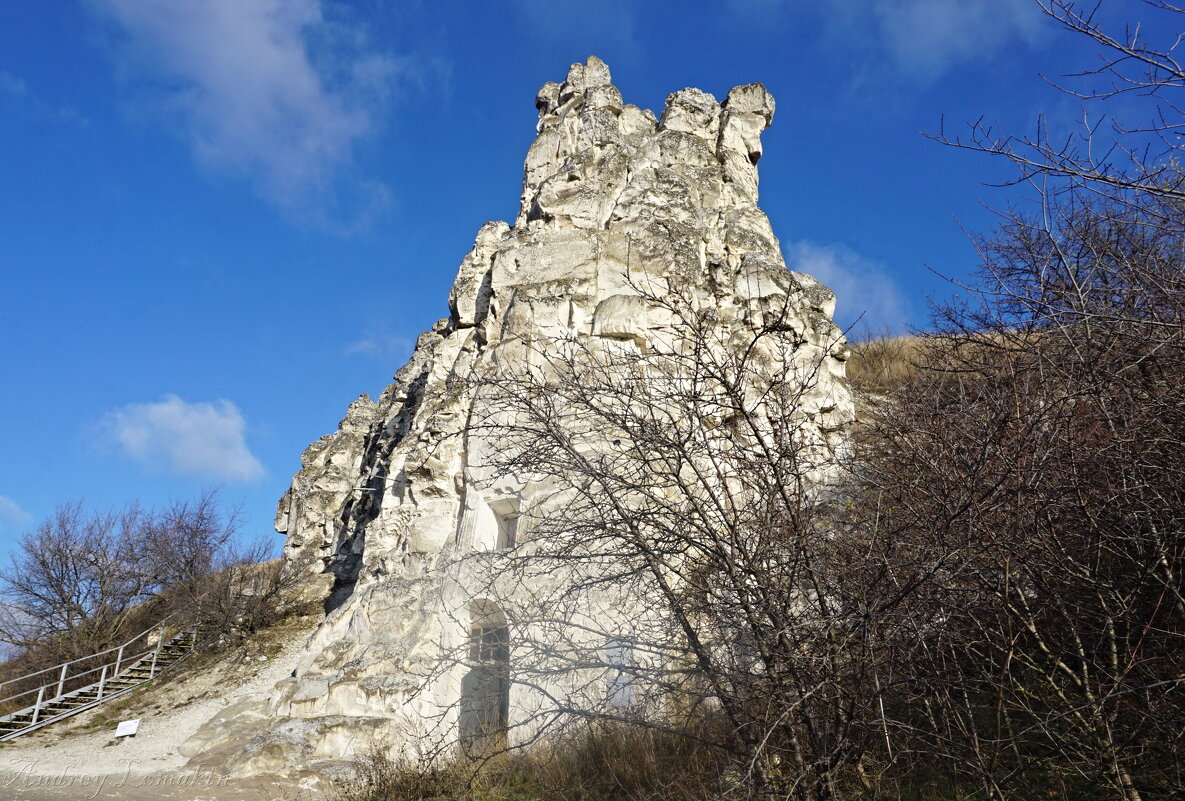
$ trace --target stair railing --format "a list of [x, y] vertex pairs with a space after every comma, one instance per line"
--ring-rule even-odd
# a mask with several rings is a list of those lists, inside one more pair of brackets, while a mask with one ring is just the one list
[[[49, 674], [55, 677], [46, 683], [43, 679], [37, 686], [0, 698], [0, 711], [14, 705], [16, 700], [37, 694], [32, 706], [8, 714], [15, 717], [32, 712], [31, 726], [39, 722], [46, 707], [69, 693], [94, 685], [94, 679], [79, 683], [82, 678], [97, 674], [97, 701], [109, 694], [109, 682], [120, 675], [121, 670], [151, 656], [149, 678], [155, 678], [160, 651], [168, 641], [165, 635], [170, 628], [177, 629], [178, 634], [186, 629], [171, 624], [181, 612], [169, 616], [117, 646], [11, 679], [0, 682], [0, 695], [7, 687], [11, 690], [37, 677]], [[114, 659], [84, 670], [71, 670], [73, 666], [107, 657], [114, 653]], [[150, 647], [128, 653], [129, 649], [140, 643], [147, 644], [149, 635], [157, 634], [156, 642]], [[53, 693], [47, 698], [47, 692], [52, 689]], [[68, 680], [72, 689], [67, 691]]]

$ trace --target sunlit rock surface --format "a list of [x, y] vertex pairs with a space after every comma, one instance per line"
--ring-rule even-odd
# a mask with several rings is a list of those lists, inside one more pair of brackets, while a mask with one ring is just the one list
[[459, 553], [494, 550], [521, 502], [523, 488], [473, 468], [468, 425], [474, 410], [444, 392], [450, 377], [465, 376], [486, 360], [517, 358], [516, 342], [545, 343], [565, 337], [607, 337], [643, 346], [653, 326], [662, 324], [630, 285], [631, 278], [673, 278], [735, 326], [788, 299], [804, 359], [815, 359], [824, 367], [802, 401], [817, 440], [827, 448], [841, 449], [853, 408], [843, 379], [846, 345], [831, 319], [835, 296], [810, 276], [788, 270], [768, 219], [757, 205], [761, 133], [774, 119], [775, 101], [760, 83], [735, 87], [723, 101], [694, 88], [671, 93], [660, 116], [624, 103], [605, 63], [593, 57], [572, 67], [563, 83], [546, 83], [536, 97], [538, 135], [526, 155], [520, 210], [513, 226], [495, 221], [482, 226], [448, 296], [449, 315], [420, 337], [410, 360], [376, 401], [363, 396], [351, 405], [337, 431], [310, 445], [277, 511], [276, 529], [287, 536], [285, 559], [308, 575], [308, 596], [325, 599], [330, 613], [307, 645], [303, 663], [268, 699], [222, 713], [188, 744], [195, 761], [245, 773], [347, 758], [374, 737], [393, 742], [445, 737], [456, 728], [460, 679], [433, 674], [445, 643], [463, 641], [476, 619], [463, 577], [448, 569]]

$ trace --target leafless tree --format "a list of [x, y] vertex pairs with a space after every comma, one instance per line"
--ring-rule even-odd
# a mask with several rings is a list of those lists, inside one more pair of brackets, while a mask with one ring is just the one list
[[1185, 255], [1182, 238], [1128, 207], [1094, 202], [1046, 204], [1058, 213], [1029, 221], [1017, 215], [995, 236], [980, 241], [985, 270], [973, 303], [947, 309], [946, 329], [925, 342], [922, 366], [873, 417], [860, 460], [864, 483], [852, 495], [864, 512], [864, 532], [889, 574], [912, 586], [910, 623], [922, 648], [908, 664], [901, 731], [921, 751], [979, 783], [984, 797], [1005, 798], [1037, 784], [1056, 798], [1170, 798], [1184, 787], [1176, 754], [1185, 717], [1185, 611], [1181, 573], [1185, 566], [1185, 487], [1179, 465], [1185, 454]]
[[[1142, 209], [1146, 215], [1167, 213], [1166, 221], [1172, 222], [1171, 208], [1185, 200], [1185, 181], [1179, 168], [1185, 122], [1180, 95], [1185, 88], [1185, 69], [1175, 56], [1185, 9], [1166, 0], [1143, 0], [1143, 9], [1150, 17], [1148, 24], [1130, 23], [1120, 32], [1110, 30], [1099, 20], [1106, 5], [1100, 2], [1075, 3], [1064, 0], [1035, 0], [1045, 16], [1072, 33], [1099, 46], [1099, 63], [1050, 82], [1082, 102], [1082, 120], [1076, 132], [1053, 131], [1044, 117], [1038, 120], [1034, 134], [1017, 137], [981, 119], [972, 124], [966, 137], [950, 135], [943, 129], [934, 137], [949, 144], [1008, 159], [1019, 169], [1011, 184], [1034, 184], [1049, 192], [1084, 192]], [[1100, 112], [1103, 101], [1123, 98], [1125, 113], [1119, 119]], [[1132, 118], [1141, 112], [1133, 108], [1147, 109], [1142, 120]]]
[[175, 501], [156, 511], [133, 504], [121, 510], [88, 511], [80, 501], [60, 506], [50, 518], [22, 537], [9, 565], [0, 578], [3, 614], [0, 618], [0, 638], [22, 655], [22, 666], [79, 658], [119, 643], [121, 639], [175, 613], [185, 617], [186, 624], [200, 622], [224, 634], [256, 628], [285, 606], [281, 600], [285, 578], [278, 564], [255, 565], [271, 556], [265, 545], [243, 547], [237, 542], [238, 520], [237, 510], [224, 508], [215, 491], [207, 491], [193, 501]]
[[[1179, 164], [1182, 111], [1177, 98], [1185, 77], [1172, 52], [1180, 37], [1149, 43], [1169, 29], [1133, 26], [1115, 35], [1098, 24], [1099, 7], [1042, 1], [1045, 14], [1102, 47], [1101, 65], [1069, 77], [1082, 82], [1065, 88], [1084, 102], [1084, 119], [1097, 102], [1125, 94], [1152, 107], [1147, 123], [1085, 121], [1081, 133], [1056, 142], [1042, 121], [1034, 138], [1010, 137], [976, 122], [968, 139], [947, 142], [1008, 159], [1020, 169], [1014, 182], [1033, 191], [1037, 212], [1008, 209], [997, 232], [976, 239], [983, 267], [961, 301], [939, 309], [940, 330], [924, 339], [901, 387], [873, 412], [853, 494], [873, 561], [912, 592], [907, 619], [919, 646], [902, 664], [891, 733], [902, 766], [952, 773], [987, 799], [1040, 794], [1047, 797], [1137, 799], [1178, 797], [1185, 786], [1178, 757], [1185, 720], [1185, 610], [1181, 572], [1185, 567], [1185, 483], [1179, 466], [1185, 454], [1185, 181]], [[1184, 12], [1163, 1], [1145, 5], [1167, 22]]]
[[[675, 285], [634, 287], [650, 307], [663, 309], [672, 325], [646, 344], [586, 337], [522, 344], [472, 383], [453, 388], [476, 397], [468, 451], [476, 475], [499, 476], [524, 492], [514, 536], [504, 550], [460, 556], [456, 583], [490, 603], [458, 623], [475, 623], [449, 665], [499, 693], [546, 699], [533, 710], [468, 709], [478, 734], [509, 724], [526, 732], [511, 742], [533, 742], [592, 720], [681, 734], [727, 756], [718, 789], [742, 796], [792, 798], [1045, 798], [1144, 801], [1182, 797], [1185, 687], [1185, 229], [1176, 91], [1185, 83], [1169, 42], [1149, 45], [1138, 27], [1113, 36], [1071, 2], [1041, 2], [1044, 13], [1111, 54], [1079, 79], [1112, 78], [1111, 86], [1074, 91], [1086, 104], [1127, 93], [1154, 104], [1150, 124], [1087, 124], [1082, 136], [1055, 143], [1042, 122], [1035, 138], [1013, 138], [976, 123], [969, 139], [947, 142], [1012, 160], [1038, 201], [1036, 214], [1005, 211], [998, 231], [976, 239], [984, 269], [960, 301], [938, 309], [938, 331], [909, 342], [909, 368], [878, 367], [851, 459], [806, 425], [827, 358], [806, 358], [790, 316], [775, 309], [724, 336], [716, 314]], [[1147, 6], [1170, 20], [1182, 11], [1162, 1]]]
[[[534, 715], [520, 713], [514, 724], [537, 735], [553, 734], [565, 722], [606, 721], [682, 732], [730, 755], [740, 767], [721, 789], [745, 797], [837, 798], [858, 779], [867, 741], [884, 737], [874, 669], [882, 649], [869, 617], [882, 613], [870, 591], [853, 598], [839, 577], [848, 569], [829, 545], [839, 495], [830, 489], [843, 456], [845, 420], [825, 394], [840, 340], [808, 347], [800, 312], [786, 301], [732, 324], [673, 281], [634, 288], [669, 323], [644, 344], [593, 337], [526, 344], [458, 390], [475, 395], [469, 458], [476, 468], [526, 487], [514, 548], [464, 558], [467, 586], [484, 579], [484, 596], [507, 605], [511, 693], [520, 686], [545, 699]], [[477, 650], [468, 654], [473, 667], [481, 667]]]
[[107, 642], [113, 631], [121, 631], [138, 604], [150, 597], [158, 585], [145, 565], [140, 534], [146, 515], [137, 505], [122, 510], [88, 513], [80, 502], [60, 506], [49, 519], [21, 538], [11, 564], [3, 577], [4, 613], [3, 640], [21, 649], [50, 644], [64, 659], [91, 653]]
[[[844, 492], [824, 493], [813, 479], [819, 456], [802, 439], [802, 400], [817, 369], [796, 361], [776, 315], [739, 349], [716, 342], [713, 324], [675, 286], [642, 293], [680, 322], [678, 336], [647, 351], [581, 341], [527, 350], [532, 369], [499, 372], [483, 380], [490, 439], [500, 443], [488, 466], [538, 488], [515, 553], [489, 558], [490, 598], [504, 581], [539, 588], [512, 634], [513, 681], [553, 694], [548, 708], [587, 718], [588, 698], [626, 675], [637, 704], [595, 714], [657, 726], [672, 709], [712, 710], [725, 724], [707, 738], [751, 766], [745, 791], [787, 797], [895, 797], [935, 783], [971, 797], [1170, 798], [1183, 791], [1178, 755], [1185, 723], [1183, 692], [1185, 462], [1185, 239], [1175, 91], [1184, 84], [1170, 47], [1149, 46], [1138, 28], [1114, 37], [1072, 3], [1042, 3], [1044, 13], [1112, 54], [1080, 78], [1112, 77], [1111, 87], [1077, 92], [1086, 103], [1129, 92], [1154, 104], [1153, 124], [1112, 124], [1104, 149], [1098, 124], [1056, 146], [1043, 125], [1034, 139], [1010, 138], [977, 123], [963, 146], [1009, 158], [1040, 201], [1036, 215], [1005, 211], [998, 232], [977, 239], [984, 270], [961, 301], [939, 310], [940, 331], [911, 344], [913, 367], [899, 371], [867, 413]], [[644, 601], [659, 614], [645, 625], [586, 609], [592, 591]], [[552, 675], [582, 669], [585, 683], [556, 694]], [[623, 667], [612, 653], [619, 639], [630, 642], [632, 662]], [[1169, 18], [1182, 12], [1164, 2], [1150, 5]]]

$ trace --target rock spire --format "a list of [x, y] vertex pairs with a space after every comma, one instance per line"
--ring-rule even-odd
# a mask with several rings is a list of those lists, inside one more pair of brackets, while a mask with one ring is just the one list
[[493, 358], [514, 358], [514, 343], [580, 336], [644, 343], [657, 323], [630, 285], [638, 275], [672, 278], [721, 310], [722, 319], [743, 321], [788, 298], [804, 358], [817, 358], [826, 369], [802, 401], [822, 444], [840, 448], [853, 410], [843, 377], [846, 347], [831, 318], [835, 297], [812, 277], [788, 270], [769, 222], [757, 204], [761, 135], [774, 119], [775, 101], [761, 84], [738, 85], [722, 101], [691, 87], [670, 94], [660, 116], [624, 102], [604, 62], [594, 56], [571, 67], [563, 83], [546, 82], [536, 95], [537, 135], [526, 156], [520, 207], [515, 223], [486, 222], [461, 264], [448, 298], [449, 315], [419, 337], [412, 356], [377, 400], [362, 396], [350, 406], [338, 429], [309, 446], [278, 509], [275, 528], [286, 535], [285, 560], [307, 574], [306, 591], [325, 600], [329, 613], [307, 645], [300, 666], [265, 700], [223, 713], [194, 737], [186, 751], [204, 764], [222, 762], [237, 772], [278, 770], [286, 763], [341, 759], [345, 743], [420, 730], [455, 702], [456, 686], [424, 684], [450, 603], [464, 604], [463, 588], [445, 587], [442, 567], [456, 551], [494, 548], [497, 506], [520, 489], [484, 477], [469, 465], [466, 429], [472, 411], [443, 391], [447, 381]]

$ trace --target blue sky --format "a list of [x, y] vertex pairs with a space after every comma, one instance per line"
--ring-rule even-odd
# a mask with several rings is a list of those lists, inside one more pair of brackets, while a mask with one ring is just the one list
[[[975, 267], [975, 255], [962, 229], [987, 230], [993, 219], [982, 203], [1000, 205], [1023, 196], [983, 185], [1008, 175], [1001, 164], [929, 142], [919, 130], [961, 129], [979, 116], [1024, 133], [1045, 113], [1053, 126], [1072, 124], [1079, 106], [1041, 81], [1094, 63], [1091, 48], [1050, 24], [1029, 0], [728, 0], [713, 3], [539, 0], [402, 2], [373, 0], [9, 0], [0, 4], [0, 376], [0, 551], [60, 502], [80, 498], [99, 506], [190, 496], [212, 485], [243, 506], [249, 534], [270, 535], [274, 509], [307, 443], [332, 430], [358, 393], [379, 391], [408, 355], [417, 334], [448, 313], [445, 294], [481, 223], [515, 218], [523, 157], [535, 131], [534, 91], [592, 53], [606, 59], [627, 101], [660, 111], [667, 93], [693, 85], [722, 97], [732, 85], [762, 80], [777, 99], [777, 114], [764, 139], [761, 198], [792, 267], [814, 273], [837, 291], [845, 324], [862, 312], [874, 328], [925, 325], [925, 296], [951, 292], [929, 268], [959, 279]], [[1132, 20], [1152, 14], [1134, 0], [1105, 5], [1107, 17]]]

